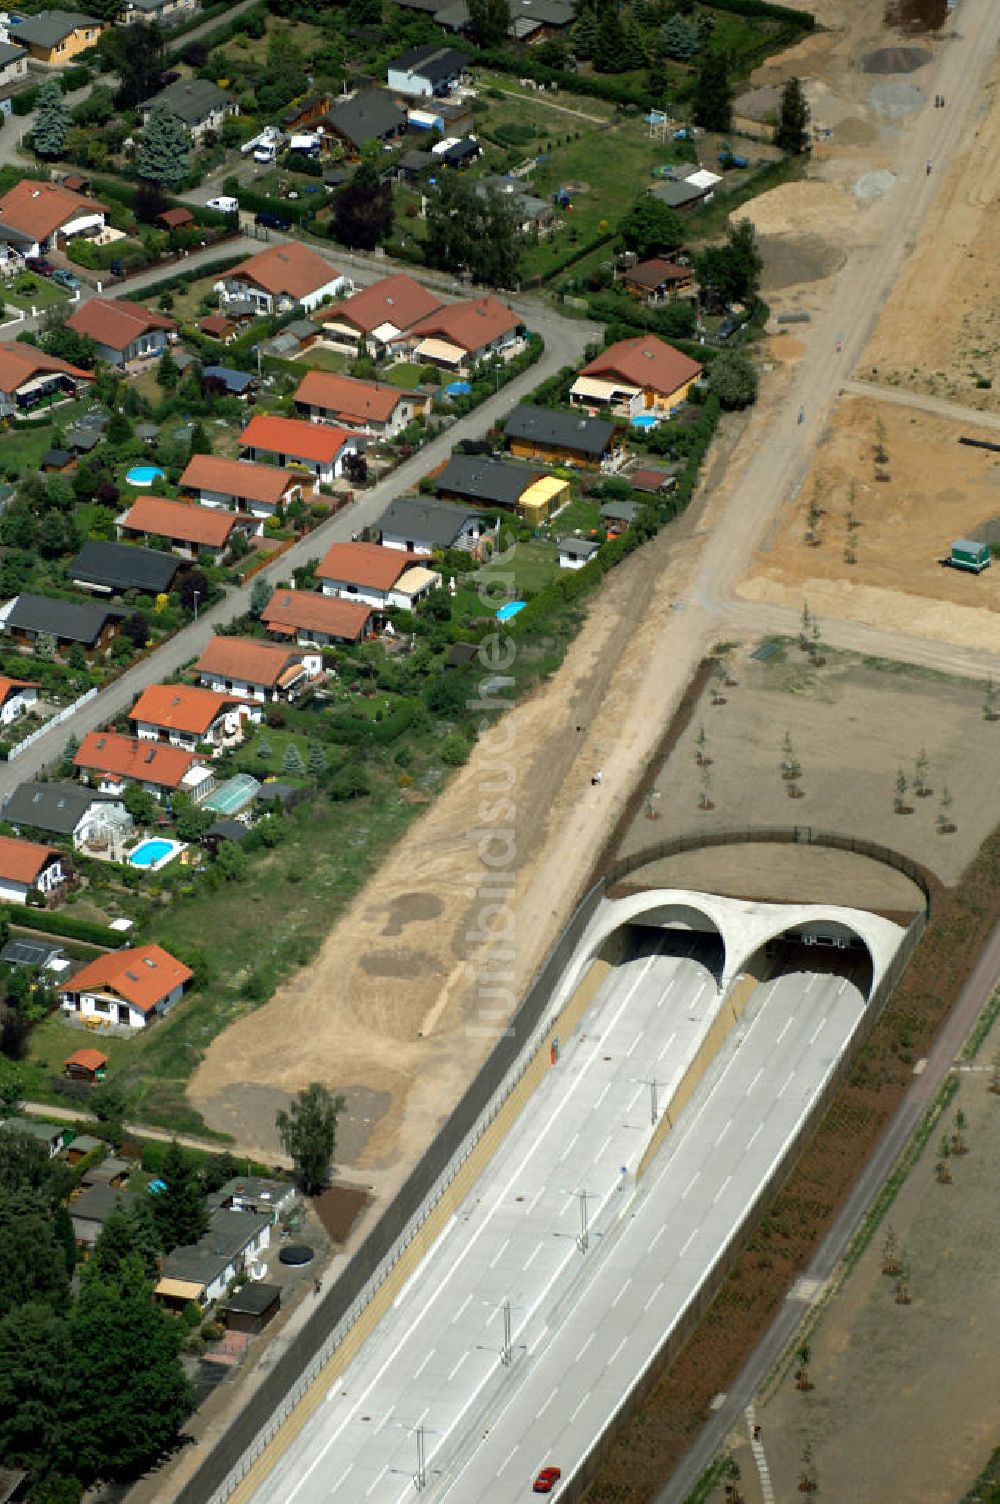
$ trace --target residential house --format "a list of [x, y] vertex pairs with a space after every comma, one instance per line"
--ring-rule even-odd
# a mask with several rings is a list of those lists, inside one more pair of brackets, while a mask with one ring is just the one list
[[0, 42], [0, 88], [6, 88], [28, 75], [28, 49], [24, 46], [6, 42]]
[[84, 1187], [98, 1185], [121, 1189], [126, 1186], [133, 1168], [132, 1162], [128, 1159], [108, 1154], [102, 1161], [92, 1164], [82, 1172], [81, 1183]]
[[322, 120], [334, 102], [334, 96], [326, 93], [305, 97], [292, 103], [281, 115], [280, 124], [282, 131], [289, 135], [306, 131]]
[[244, 739], [243, 723], [248, 720], [261, 720], [261, 710], [233, 695], [220, 693], [205, 688], [179, 684], [152, 684], [143, 691], [129, 713], [139, 739], [163, 742], [190, 752], [207, 743], [215, 752], [238, 744]]
[[323, 124], [327, 138], [334, 138], [341, 143], [349, 160], [359, 159], [365, 146], [375, 142], [387, 143], [396, 139], [406, 130], [407, 114], [385, 90], [371, 88], [364, 90], [338, 104], [324, 117]]
[[7, 727], [22, 716], [28, 713], [37, 705], [39, 684], [33, 681], [24, 681], [0, 675], [0, 726]]
[[609, 535], [616, 535], [625, 531], [637, 521], [643, 506], [638, 500], [626, 499], [622, 500], [614, 500], [601, 504], [600, 511], [601, 520]]
[[417, 555], [371, 543], [351, 542], [332, 544], [316, 570], [324, 595], [359, 601], [381, 611], [394, 607], [410, 609], [422, 598], [441, 585], [440, 575], [428, 569]]
[[40, 1121], [20, 1116], [11, 1116], [2, 1120], [0, 1124], [5, 1130], [22, 1134], [35, 1139], [44, 1145], [50, 1159], [55, 1157], [65, 1145], [66, 1125], [48, 1121]]
[[780, 117], [782, 98], [782, 88], [779, 84], [744, 92], [734, 99], [732, 105], [732, 125], [734, 133], [764, 142], [773, 142]]
[[192, 1301], [203, 1308], [224, 1296], [230, 1284], [256, 1260], [256, 1256], [270, 1245], [270, 1217], [264, 1214], [221, 1208], [211, 1214], [208, 1229], [196, 1243], [175, 1248], [162, 1262], [159, 1281], [154, 1292], [166, 1304], [181, 1310]]
[[[93, 1085], [103, 1079], [109, 1060], [107, 1055], [93, 1047], [84, 1047], [73, 1052], [64, 1062], [64, 1073], [69, 1079], [81, 1080]], [[80, 1137], [87, 1137], [83, 1135], [74, 1139], [74, 1143], [78, 1143]], [[95, 1146], [103, 1141], [95, 1139]]]
[[356, 292], [341, 303], [322, 308], [313, 317], [322, 326], [325, 340], [334, 347], [348, 353], [367, 353], [376, 358], [383, 358], [418, 321], [440, 309], [443, 305], [440, 297], [403, 272], [381, 280]]
[[263, 530], [259, 520], [243, 520], [236, 514], [187, 501], [143, 495], [136, 498], [131, 508], [118, 519], [117, 531], [120, 538], [162, 538], [169, 542], [174, 552], [185, 558], [193, 559], [204, 553], [210, 554], [214, 562], [218, 562], [230, 547], [236, 532], [253, 535]]
[[551, 37], [565, 33], [576, 19], [576, 5], [565, 0], [508, 0], [511, 19], [511, 34], [517, 42], [534, 44]]
[[316, 251], [296, 240], [275, 244], [232, 267], [214, 286], [220, 297], [222, 313], [226, 315], [230, 302], [251, 301], [259, 314], [266, 315], [284, 313], [298, 307], [312, 313], [326, 299], [332, 299], [347, 289], [349, 280]]
[[59, 448], [51, 448], [42, 455], [39, 464], [39, 471], [44, 474], [69, 474], [77, 468], [77, 457], [71, 451]]
[[432, 97], [449, 95], [461, 81], [469, 63], [468, 55], [448, 46], [431, 43], [412, 48], [388, 63], [387, 78], [389, 90], [409, 96]]
[[86, 735], [74, 758], [74, 767], [103, 793], [119, 797], [130, 786], [140, 787], [160, 801], [177, 792], [183, 793], [195, 803], [200, 803], [215, 789], [216, 781], [201, 754], [160, 742], [155, 743], [109, 731], [92, 731]]
[[491, 357], [508, 358], [522, 348], [524, 328], [521, 318], [509, 307], [490, 295], [471, 300], [465, 300], [444, 306], [414, 323], [402, 338], [414, 359], [443, 368], [454, 374], [465, 374]]
[[186, 127], [194, 143], [198, 145], [209, 132], [218, 133], [226, 118], [239, 112], [239, 103], [211, 80], [195, 77], [178, 79], [138, 106], [143, 126], [147, 125], [154, 108], [163, 107]]
[[0, 346], [0, 418], [24, 416], [42, 405], [49, 406], [74, 399], [83, 387], [95, 381], [95, 374], [25, 344], [11, 343]]
[[294, 465], [311, 474], [313, 484], [330, 484], [343, 474], [345, 458], [360, 453], [363, 448], [363, 439], [345, 429], [289, 418], [258, 414], [253, 417], [241, 435], [240, 443], [251, 462], [263, 455], [273, 456], [279, 466]]
[[643, 303], [656, 304], [668, 301], [678, 297], [693, 295], [695, 289], [694, 270], [689, 266], [681, 266], [662, 258], [657, 257], [637, 264], [625, 271], [621, 279], [626, 291]]
[[477, 554], [481, 549], [484, 538], [495, 540], [499, 525], [483, 512], [475, 509], [456, 507], [450, 503], [423, 496], [406, 496], [394, 499], [376, 523], [381, 545], [386, 548], [424, 557], [452, 548]]
[[104, 1224], [116, 1209], [136, 1203], [140, 1198], [139, 1193], [127, 1191], [123, 1188], [105, 1184], [95, 1184], [86, 1187], [69, 1204], [69, 1211], [77, 1246], [86, 1252], [93, 1250], [103, 1230]]
[[298, 698], [306, 687], [320, 676], [322, 669], [322, 655], [318, 651], [306, 652], [252, 638], [216, 635], [205, 648], [194, 666], [201, 684], [217, 692], [263, 702], [285, 699], [292, 701]]
[[22, 257], [39, 256], [50, 250], [61, 250], [76, 237], [92, 238], [106, 226], [108, 210], [103, 204], [58, 184], [23, 178], [0, 197], [0, 240], [9, 243]]
[[[87, 1155], [97, 1151], [106, 1151], [107, 1145], [104, 1140], [90, 1134], [75, 1134], [65, 1148], [65, 1160], [70, 1165], [79, 1164]], [[94, 1056], [108, 1060], [95, 1050], [81, 1050], [69, 1059], [87, 1056]], [[103, 1078], [103, 1071], [100, 1077], [92, 1078], [92, 1082]], [[87, 1079], [81, 1075], [73, 1079]], [[70, 1071], [64, 1070], [64, 1074], [70, 1076]]]
[[11, 967], [24, 967], [37, 972], [44, 970], [59, 971], [66, 969], [71, 963], [65, 960], [62, 946], [47, 940], [16, 938], [7, 942], [0, 950], [0, 962]]
[[416, 417], [429, 415], [433, 400], [425, 393], [405, 390], [390, 384], [356, 379], [335, 373], [314, 369], [305, 374], [294, 395], [297, 411], [315, 421], [359, 429], [382, 438], [393, 438]]
[[285, 640], [293, 639], [301, 645], [315, 644], [322, 646], [345, 642], [357, 642], [372, 632], [372, 612], [370, 606], [360, 601], [340, 599], [315, 592], [279, 586], [264, 609], [261, 620], [271, 635]]
[[433, 477], [439, 495], [514, 512], [532, 523], [543, 522], [569, 500], [570, 482], [514, 462], [489, 456], [455, 454], [444, 468]]
[[449, 167], [456, 170], [468, 167], [482, 156], [483, 152], [482, 146], [473, 135], [459, 139], [449, 137], [431, 148], [432, 155]]
[[[395, 164], [397, 181], [401, 184], [413, 186], [420, 182], [434, 169], [435, 161], [430, 152], [416, 148], [412, 148], [399, 156]], [[409, 122], [413, 124], [412, 117]]]
[[524, 235], [534, 230], [541, 234], [552, 229], [556, 221], [554, 207], [548, 200], [532, 194], [524, 180], [511, 177], [498, 175], [485, 177], [475, 184], [476, 191], [482, 198], [492, 194], [501, 194], [513, 210], [517, 227]]
[[78, 334], [88, 336], [94, 341], [98, 358], [114, 366], [129, 368], [137, 362], [158, 357], [177, 338], [178, 326], [174, 319], [129, 301], [91, 298], [77, 307], [67, 321], [68, 327]]
[[189, 492], [195, 493], [203, 506], [234, 510], [240, 514], [261, 518], [272, 516], [302, 494], [311, 483], [300, 471], [207, 455], [196, 455], [191, 457], [180, 478], [180, 485]]
[[3, 632], [22, 645], [33, 646], [39, 637], [50, 637], [55, 640], [57, 651], [61, 652], [78, 642], [90, 656], [106, 652], [117, 635], [120, 621], [127, 614], [123, 609], [104, 604], [58, 600], [38, 595], [22, 594], [0, 608], [0, 620]]
[[139, 22], [155, 23], [164, 28], [174, 26], [193, 15], [198, 10], [199, 0], [124, 0], [124, 7], [121, 18], [124, 24], [129, 25]]
[[157, 944], [150, 944], [107, 953], [88, 963], [68, 979], [59, 989], [60, 1004], [65, 1014], [74, 1014], [82, 1019], [95, 1018], [134, 1029], [142, 1028], [166, 1012], [178, 1002], [194, 974], [189, 967]]
[[77, 556], [66, 565], [66, 572], [71, 581], [83, 588], [102, 593], [123, 593], [131, 589], [152, 595], [169, 593], [182, 562], [172, 554], [128, 544], [89, 539], [83, 546]]
[[707, 198], [710, 194], [708, 189], [686, 179], [665, 179], [655, 184], [649, 191], [656, 200], [668, 207], [681, 211], [690, 210]]
[[558, 561], [560, 569], [580, 570], [595, 557], [601, 545], [594, 540], [568, 536], [559, 540], [557, 546]]
[[273, 1224], [279, 1214], [291, 1210], [295, 1202], [297, 1193], [295, 1184], [290, 1181], [247, 1175], [231, 1178], [208, 1197], [209, 1210], [223, 1208], [269, 1216]]
[[63, 886], [69, 874], [65, 853], [56, 848], [13, 837], [0, 836], [0, 902], [25, 905], [30, 895], [48, 896]]
[[616, 440], [614, 424], [608, 420], [585, 417], [559, 410], [521, 404], [510, 413], [505, 424], [505, 440], [510, 451], [521, 458], [539, 458], [553, 463], [578, 467], [597, 468], [610, 458], [620, 446]]
[[201, 390], [203, 394], [214, 391], [219, 394], [247, 401], [254, 398], [259, 386], [259, 382], [256, 374], [216, 364], [203, 366], [201, 374]]
[[26, 48], [34, 61], [53, 66], [66, 65], [96, 44], [109, 23], [84, 14], [55, 9], [40, 11], [34, 15], [11, 22], [8, 29], [11, 42]]
[[674, 489], [677, 483], [677, 471], [679, 467], [676, 463], [664, 468], [643, 466], [631, 472], [627, 477], [632, 490], [648, 495], [654, 495]]
[[100, 843], [110, 826], [121, 839], [128, 834], [133, 820], [117, 797], [96, 792], [77, 783], [56, 782], [26, 782], [18, 785], [8, 797], [3, 808], [3, 818], [17, 831], [27, 830], [70, 840], [76, 850]]
[[691, 386], [701, 375], [703, 367], [698, 363], [651, 333], [616, 342], [584, 366], [570, 390], [571, 402], [591, 408], [606, 408], [629, 418], [648, 413], [665, 418], [685, 401]]

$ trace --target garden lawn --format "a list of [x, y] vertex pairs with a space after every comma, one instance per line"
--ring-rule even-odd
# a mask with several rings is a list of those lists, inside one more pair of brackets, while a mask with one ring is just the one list
[[307, 368], [344, 374], [348, 372], [350, 361], [346, 355], [322, 346], [316, 346], [305, 350], [297, 360], [297, 364]]
[[56, 424], [63, 429], [69, 428], [91, 405], [86, 401], [76, 401], [57, 405], [51, 411], [51, 420], [39, 420], [31, 424], [12, 428], [4, 432], [0, 452], [0, 472], [6, 476], [23, 476], [37, 471], [43, 454], [55, 445], [56, 437], [54, 430]]
[[574, 532], [588, 533], [601, 529], [600, 503], [588, 498], [575, 497], [551, 520], [549, 525], [555, 535], [560, 536]]
[[418, 364], [410, 362], [402, 362], [391, 366], [379, 374], [379, 380], [395, 385], [405, 390], [415, 389], [421, 384], [423, 377], [423, 368]]
[[37, 285], [35, 291], [27, 294], [17, 291], [15, 282], [3, 288], [0, 298], [4, 304], [21, 308], [30, 314], [33, 308], [42, 310], [68, 303], [69, 292], [50, 280], [37, 274], [31, 273]]
[[480, 569], [474, 578], [485, 590], [490, 580], [497, 580], [497, 603], [502, 603], [501, 584], [513, 577], [513, 588], [517, 597], [536, 594], [555, 579], [559, 572], [556, 548], [552, 542], [539, 540], [517, 544], [513, 560], [504, 557]]

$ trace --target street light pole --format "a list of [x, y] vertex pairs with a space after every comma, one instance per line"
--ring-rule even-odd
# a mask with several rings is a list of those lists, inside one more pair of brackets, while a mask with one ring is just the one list
[[196, 589], [193, 593], [194, 617], [196, 623], [198, 619], [198, 604], [201, 592]]
[[587, 1209], [587, 1191], [582, 1189], [579, 1196], [581, 1229], [578, 1242], [581, 1253], [586, 1253], [589, 1246], [589, 1235]]

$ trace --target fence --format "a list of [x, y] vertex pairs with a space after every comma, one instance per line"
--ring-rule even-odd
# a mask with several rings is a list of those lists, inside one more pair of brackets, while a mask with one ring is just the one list
[[11, 762], [52, 729], [72, 716], [83, 706], [95, 698], [99, 691], [95, 688], [91, 688], [89, 691], [61, 710], [41, 727], [31, 733], [9, 750], [7, 760]]
[[[872, 842], [804, 827], [700, 833], [665, 841], [611, 865], [585, 895], [530, 986], [522, 1004], [452, 1114], [326, 1296], [201, 1465], [175, 1496], [176, 1504], [224, 1504], [269, 1445], [415, 1239], [524, 1074], [549, 1025], [548, 1005], [587, 925], [612, 884], [659, 857], [707, 845], [757, 841], [827, 845], [858, 852], [891, 865], [913, 879], [925, 897], [924, 912], [913, 921], [888, 978], [878, 987], [862, 1020], [866, 1029], [874, 1022], [922, 932], [930, 906], [930, 890], [921, 868], [905, 856]], [[685, 1335], [711, 1298], [704, 1287], [692, 1300], [691, 1321], [682, 1323]], [[656, 1364], [657, 1369], [678, 1351], [682, 1339], [675, 1333]], [[720, 1279], [740, 1232], [736, 1233], [715, 1268]], [[828, 1103], [839, 1076], [832, 1078], [815, 1111]], [[641, 1375], [626, 1406], [644, 1386]], [[749, 1215], [756, 1214], [766, 1187], [762, 1189]]]

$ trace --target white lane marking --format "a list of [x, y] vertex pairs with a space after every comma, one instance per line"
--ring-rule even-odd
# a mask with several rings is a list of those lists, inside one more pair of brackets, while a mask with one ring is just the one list
[[664, 1282], [660, 1281], [657, 1285], [644, 1306], [644, 1313], [647, 1312], [657, 1299], [664, 1286]]
[[370, 1496], [381, 1481], [383, 1477], [388, 1471], [388, 1463], [382, 1467], [374, 1480], [366, 1491], [366, 1497]]
[[605, 1085], [594, 1104], [595, 1109], [600, 1106], [608, 1092], [609, 1092], [611, 1083], [610, 1082]]
[[657, 1231], [650, 1244], [648, 1251], [652, 1252], [658, 1242], [665, 1232], [666, 1230], [666, 1224], [663, 1224]]
[[470, 1293], [465, 1299], [452, 1318], [451, 1324], [457, 1323], [473, 1299]]
[[623, 1337], [609, 1360], [608, 1366], [610, 1367], [621, 1353], [625, 1346], [628, 1338]]
[[809, 1046], [813, 1045], [825, 1026], [827, 1021], [826, 1017], [824, 1017], [811, 1036], [808, 1042]]
[[541, 1251], [541, 1244], [537, 1244], [525, 1261], [523, 1266], [524, 1270], [527, 1270]]
[[339, 1477], [337, 1482], [331, 1490], [331, 1497], [336, 1496], [345, 1479], [353, 1469], [354, 1464], [350, 1463], [343, 1473]]
[[465, 1352], [459, 1359], [448, 1374], [448, 1382], [451, 1382], [468, 1358], [469, 1353]]
[[512, 1238], [508, 1237], [500, 1247], [494, 1257], [490, 1262], [489, 1267], [493, 1269], [510, 1244]]
[[580, 1401], [570, 1416], [569, 1421], [570, 1425], [575, 1420], [577, 1416], [584, 1407], [591, 1395], [587, 1394]]
[[431, 1360], [434, 1354], [434, 1348], [429, 1352], [428, 1352], [422, 1360], [419, 1366], [414, 1372], [413, 1377], [416, 1378], [422, 1373], [424, 1369]]
[[[747, 1088], [746, 1096], [749, 1096], [754, 1090], [763, 1073], [763, 1066], [757, 1072]], [[745, 1039], [741, 1042], [745, 1043]]]
[[726, 1136], [732, 1126], [732, 1120], [730, 1119], [724, 1126], [715, 1141], [715, 1146], [718, 1146]]
[[689, 1182], [681, 1196], [682, 1201], [685, 1199], [701, 1175], [701, 1170], [697, 1170]]
[[749, 1151], [755, 1141], [762, 1131], [763, 1124], [759, 1124], [752, 1136], [747, 1143], [745, 1152]]
[[775, 1041], [775, 1045], [780, 1044], [794, 1021], [791, 1015], [786, 1021], [783, 1026]]
[[548, 1395], [537, 1412], [537, 1417], [541, 1416], [555, 1398], [558, 1390], [554, 1388], [550, 1391]]
[[658, 1060], [663, 1058], [674, 1042], [676, 1038], [676, 1031], [674, 1031], [666, 1043], [661, 1049], [657, 1057]]
[[579, 1350], [578, 1357], [582, 1357], [583, 1353], [588, 1349], [594, 1339], [595, 1333], [591, 1332]]
[[796, 1072], [792, 1070], [777, 1094], [777, 1098], [780, 1099], [794, 1079]]
[[680, 1259], [694, 1240], [699, 1229], [695, 1229], [689, 1236], [680, 1250], [678, 1256], [678, 1260]]
[[632, 1282], [631, 1276], [625, 1280], [612, 1303], [612, 1308], [616, 1307], [625, 1294]]
[[731, 1181], [732, 1177], [731, 1175], [727, 1175], [724, 1181], [721, 1185], [713, 1198], [713, 1205], [716, 1204], [724, 1193]]
[[511, 1462], [519, 1448], [519, 1444], [515, 1444], [508, 1456], [503, 1460], [500, 1467], [496, 1473], [496, 1477], [500, 1478]]

